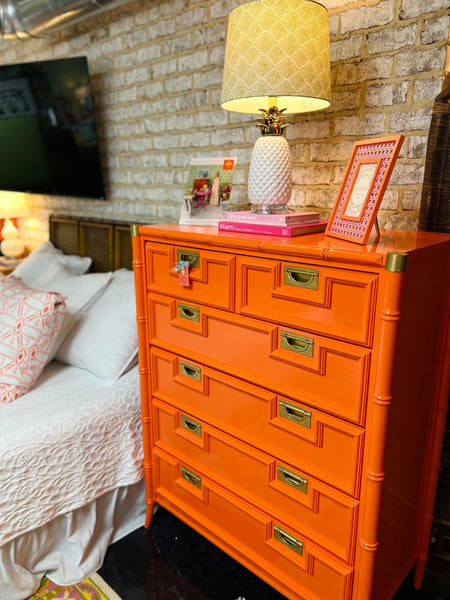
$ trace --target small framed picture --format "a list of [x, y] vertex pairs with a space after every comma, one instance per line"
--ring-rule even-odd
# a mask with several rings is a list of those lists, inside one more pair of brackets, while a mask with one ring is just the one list
[[201, 157], [192, 159], [179, 219], [179, 224], [217, 226], [218, 222], [224, 219], [229, 203], [236, 163], [236, 157]]
[[328, 224], [325, 234], [331, 236], [362, 244], [366, 244], [376, 220], [377, 213], [401, 147], [404, 139], [403, 134], [390, 137], [366, 140], [356, 142], [347, 166]]

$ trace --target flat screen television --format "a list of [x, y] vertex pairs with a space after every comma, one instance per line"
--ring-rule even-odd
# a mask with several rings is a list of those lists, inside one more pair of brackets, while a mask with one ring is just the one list
[[88, 66], [86, 57], [69, 58], [0, 66], [0, 190], [95, 199], [105, 199], [97, 132]]

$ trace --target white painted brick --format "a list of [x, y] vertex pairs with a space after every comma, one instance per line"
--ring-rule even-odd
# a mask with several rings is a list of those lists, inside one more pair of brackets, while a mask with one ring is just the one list
[[168, 167], [168, 157], [167, 153], [159, 152], [147, 152], [142, 158], [142, 163], [145, 168], [154, 168], [158, 169]]
[[141, 160], [140, 156], [134, 155], [123, 155], [119, 157], [119, 167], [123, 169], [137, 169], [141, 168]]
[[433, 79], [415, 80], [413, 87], [413, 101], [426, 100], [434, 100], [437, 95], [442, 91], [442, 80], [440, 76], [438, 79]]
[[166, 92], [170, 94], [183, 92], [192, 89], [192, 79], [191, 75], [185, 75], [181, 76], [173, 77], [164, 81], [164, 88]]
[[322, 167], [306, 166], [299, 167], [293, 166], [292, 171], [292, 182], [296, 185], [326, 185], [330, 184], [331, 173], [330, 169]]
[[195, 32], [195, 47], [198, 48], [204, 45], [208, 46], [214, 44], [216, 44], [221, 41], [225, 41], [226, 35], [226, 26], [221, 22], [219, 23], [214, 23], [209, 26], [199, 27]]
[[360, 105], [362, 93], [359, 88], [358, 89], [340, 90], [333, 90], [331, 100], [331, 105], [327, 112], [338, 112], [344, 110], [350, 110], [357, 111]]
[[242, 0], [221, 0], [210, 3], [210, 19], [218, 19], [229, 16], [229, 14], [233, 9], [242, 4]]
[[166, 55], [172, 55], [191, 50], [192, 48], [192, 39], [193, 35], [191, 31], [170, 39], [164, 40], [162, 44], [163, 54]]
[[334, 204], [336, 198], [337, 190], [336, 190], [328, 186], [322, 189], [312, 189], [306, 191], [306, 202], [307, 206], [314, 207], [317, 209], [321, 209], [323, 210], [332, 208]]
[[160, 19], [160, 3], [152, 6], [147, 7], [143, 10], [139, 10], [134, 16], [134, 21], [136, 26], [138, 27], [143, 25], [147, 25]]
[[392, 133], [407, 131], [417, 131], [424, 130], [428, 131], [431, 118], [431, 108], [425, 108], [420, 110], [411, 112], [409, 111], [398, 111], [391, 114], [390, 121], [390, 129]]
[[161, 15], [165, 17], [174, 15], [186, 10], [189, 5], [188, 0], [175, 0], [171, 2], [165, 2], [161, 3]]
[[126, 49], [133, 48], [137, 46], [142, 45], [146, 43], [148, 37], [146, 29], [140, 29], [127, 34], [122, 37], [123, 41], [123, 48]]
[[380, 207], [380, 210], [390, 210], [394, 211], [398, 209], [399, 195], [398, 191], [390, 190], [392, 189], [387, 189], [384, 194]]
[[153, 64], [151, 68], [152, 72], [152, 78], [159, 79], [177, 74], [177, 61], [174, 57], [172, 59], [159, 62]]
[[134, 69], [125, 73], [125, 79], [126, 85], [131, 86], [134, 84], [143, 82], [148, 81], [149, 77], [149, 72], [148, 68], [144, 67], [140, 67], [135, 69]]
[[389, 105], [393, 103], [394, 91], [393, 87], [390, 83], [386, 85], [376, 86], [371, 86], [367, 87], [365, 92], [366, 100], [366, 106], [371, 107], [384, 106]]
[[153, 140], [154, 148], [160, 150], [168, 150], [176, 148], [177, 149], [179, 148], [180, 138], [177, 134], [170, 134], [172, 135], [155, 136]]
[[205, 7], [198, 7], [191, 10], [185, 11], [184, 10], [183, 14], [177, 17], [177, 28], [180, 29], [182, 28], [185, 29], [196, 27], [204, 24], [207, 20], [207, 13]]
[[423, 182], [424, 166], [416, 163], [404, 164], [397, 161], [392, 173], [390, 181], [390, 185], [413, 185], [421, 183]]
[[408, 137], [409, 144], [408, 153], [408, 157], [415, 159], [423, 157], [426, 153], [427, 143], [428, 137], [425, 135], [413, 135]]
[[181, 134], [181, 147], [186, 148], [204, 148], [209, 146], [210, 140], [209, 133], [202, 131], [195, 131], [197, 132], [187, 133]]
[[354, 141], [347, 141], [337, 142], [333, 141], [333, 143], [312, 143], [310, 147], [310, 160], [316, 162], [339, 162], [343, 161], [347, 162], [351, 154], [354, 145]]
[[153, 114], [165, 114], [171, 112], [177, 112], [179, 109], [180, 101], [179, 97], [174, 97], [170, 98], [166, 98], [158, 99], [152, 102], [151, 108]]
[[119, 124], [115, 127], [117, 134], [117, 136], [122, 137], [129, 137], [143, 134], [142, 133], [142, 125], [140, 122], [136, 122], [132, 123], [128, 122], [126, 123]]
[[352, 37], [338, 41], [330, 42], [330, 58], [331, 62], [336, 62], [346, 60], [357, 57], [361, 55], [363, 38], [361, 35], [353, 35]]
[[109, 35], [113, 37], [132, 30], [134, 26], [134, 19], [132, 15], [126, 16], [118, 20], [111, 23], [109, 27]]
[[448, 36], [449, 28], [449, 15], [443, 16], [435, 20], [426, 21], [423, 33], [421, 35], [421, 40], [423, 44], [430, 44], [441, 41], [446, 40]]
[[330, 15], [328, 21], [329, 30], [329, 34], [330, 36], [334, 36], [338, 34], [339, 32], [339, 16], [337, 15]]
[[341, 17], [341, 33], [345, 33], [362, 29], [366, 29], [387, 24], [394, 20], [395, 3], [391, 0], [386, 0], [374, 6], [366, 7], [362, 6], [342, 12]]
[[149, 41], [155, 40], [171, 35], [175, 33], [175, 21], [172, 19], [165, 19], [167, 20], [162, 20], [148, 27], [148, 37]]
[[150, 134], [154, 134], [161, 133], [167, 131], [167, 120], [164, 116], [159, 118], [155, 118], [149, 119], [147, 118], [141, 121], [142, 127], [144, 132]]
[[218, 68], [213, 68], [206, 71], [194, 73], [193, 80], [195, 90], [196, 89], [200, 89], [211, 86], [216, 85], [221, 87], [222, 83], [223, 75], [223, 67]]
[[358, 65], [358, 70], [357, 81], [361, 82], [364, 81], [368, 81], [376, 79], [387, 79], [391, 77], [393, 73], [394, 63], [394, 57], [390, 56], [384, 56], [366, 60]]
[[375, 114], [370, 114], [363, 118], [356, 116], [337, 117], [335, 121], [335, 135], [354, 135], [358, 136], [367, 135], [383, 134], [384, 130], [386, 117], [383, 113], [373, 113]]
[[400, 19], [409, 19], [442, 9], [449, 9], [448, 0], [402, 0], [401, 3]]
[[296, 143], [294, 144], [290, 143], [290, 147], [291, 159], [293, 165], [296, 163], [305, 163], [307, 156], [307, 144]]
[[213, 127], [222, 127], [227, 125], [227, 114], [222, 110], [217, 110], [215, 111], [199, 111], [192, 115], [194, 119], [192, 126], [194, 126], [198, 128], [215, 126]]
[[195, 71], [204, 67], [208, 65], [208, 54], [207, 50], [201, 50], [191, 54], [182, 56], [178, 60], [178, 69], [179, 73], [186, 71]]
[[155, 181], [155, 175], [153, 171], [139, 171], [132, 174], [131, 179], [131, 183], [135, 185], [145, 186], [153, 184]]
[[122, 90], [118, 90], [115, 94], [115, 100], [118, 104], [130, 102], [134, 101], [136, 98], [137, 93], [136, 88], [132, 87], [134, 88], [127, 88]]
[[154, 81], [144, 85], [139, 86], [137, 96], [138, 99], [143, 100], [147, 100], [152, 99], [163, 94], [164, 86], [162, 82], [158, 81]]
[[409, 191], [405, 191], [403, 195], [402, 204], [402, 209], [406, 211], [419, 211], [421, 203], [421, 193], [415, 190], [411, 190]]
[[287, 129], [286, 138], [289, 140], [296, 139], [311, 139], [309, 140], [326, 139], [329, 137], [331, 124], [328, 120], [322, 120], [317, 119], [309, 121], [301, 122], [291, 124]]
[[[134, 137], [129, 140], [129, 146], [131, 152], [145, 152], [153, 148], [153, 140], [149, 137]], [[155, 145], [156, 148], [156, 142]]]
[[195, 114], [186, 114], [184, 115], [175, 115], [167, 117], [167, 129], [168, 131], [192, 129], [195, 125]]
[[367, 36], [367, 52], [371, 54], [391, 52], [403, 48], [414, 46], [416, 37], [417, 25], [412, 23], [411, 25], [403, 27], [389, 29], [385, 29], [372, 33]]
[[[135, 53], [137, 62], [140, 63], [144, 63], [153, 61], [161, 57], [162, 53], [161, 45], [156, 43], [151, 45], [147, 45], [141, 48]], [[121, 64], [117, 66], [120, 68], [123, 66], [128, 66], [131, 62], [132, 65], [135, 61], [133, 57], [130, 57], [131, 60], [127, 64]]]
[[445, 60], [445, 48], [441, 47], [423, 51], [412, 51], [400, 53], [397, 55], [396, 64], [396, 74], [399, 76], [410, 76], [414, 74], [421, 73], [435, 69], [439, 69], [442, 71]]

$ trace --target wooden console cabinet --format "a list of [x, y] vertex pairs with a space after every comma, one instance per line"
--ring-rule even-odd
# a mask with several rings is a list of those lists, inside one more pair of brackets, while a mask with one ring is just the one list
[[[362, 246], [315, 234], [288, 239], [226, 233], [210, 227], [161, 225], [133, 227], [133, 260], [136, 282], [148, 527], [155, 503], [161, 504], [292, 600], [383, 600], [391, 598], [409, 571], [416, 567], [415, 585], [420, 587], [426, 561], [448, 395], [448, 308], [450, 235], [386, 230], [377, 243]], [[179, 260], [189, 261], [189, 285], [182, 285], [174, 267]]]

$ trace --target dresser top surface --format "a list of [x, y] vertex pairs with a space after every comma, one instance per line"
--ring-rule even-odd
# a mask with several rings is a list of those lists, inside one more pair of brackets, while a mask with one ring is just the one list
[[188, 243], [205, 245], [212, 248], [233, 250], [245, 250], [260, 253], [293, 255], [327, 260], [348, 261], [370, 265], [385, 266], [387, 254], [391, 252], [410, 254], [418, 257], [431, 252], [450, 252], [450, 234], [401, 230], [382, 230], [378, 241], [369, 241], [366, 245], [350, 242], [327, 236], [323, 232], [289, 238], [277, 236], [266, 236], [218, 231], [218, 227], [180, 225], [174, 224], [159, 224], [157, 225], [141, 225], [138, 231], [145, 236], [170, 243]]

